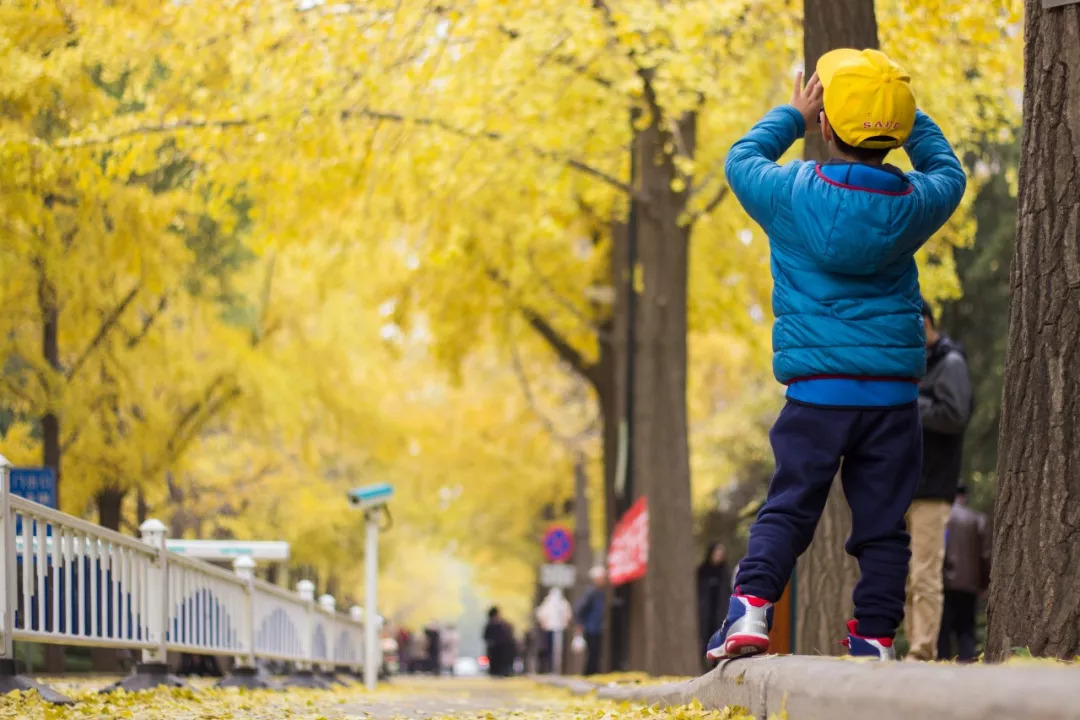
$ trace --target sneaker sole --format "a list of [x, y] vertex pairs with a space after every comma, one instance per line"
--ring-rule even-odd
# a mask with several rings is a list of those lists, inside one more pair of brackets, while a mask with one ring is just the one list
[[706, 655], [708, 660], [718, 660], [731, 657], [740, 657], [766, 653], [769, 648], [769, 637], [753, 634], [736, 634], [726, 639], [724, 645], [709, 651]]

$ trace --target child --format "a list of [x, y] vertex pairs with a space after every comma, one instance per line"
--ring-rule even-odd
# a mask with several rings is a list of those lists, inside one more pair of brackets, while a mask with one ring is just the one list
[[[880, 51], [841, 49], [823, 55], [805, 89], [799, 73], [791, 104], [773, 109], [728, 152], [725, 169], [728, 182], [747, 212], [769, 234], [774, 285], [774, 375], [787, 386], [787, 403], [769, 434], [777, 463], [764, 506], [750, 532], [747, 556], [741, 561], [726, 621], [709, 642], [708, 659], [766, 652], [773, 605], [780, 597], [798, 558], [810, 543], [841, 461], [843, 490], [852, 512], [852, 533], [844, 548], [858, 560], [861, 577], [854, 591], [855, 619], [848, 623], [849, 654], [893, 660], [892, 641], [903, 614], [910, 551], [904, 518], [921, 473], [922, 437], [917, 400], [925, 353], [918, 272], [912, 255], [946, 222], [962, 198], [966, 180], [960, 164], [935, 122], [916, 108], [907, 73]], [[816, 121], [832, 159], [823, 164], [794, 161], [782, 167], [775, 162]], [[888, 151], [903, 144], [916, 170], [906, 173], [884, 163]]]

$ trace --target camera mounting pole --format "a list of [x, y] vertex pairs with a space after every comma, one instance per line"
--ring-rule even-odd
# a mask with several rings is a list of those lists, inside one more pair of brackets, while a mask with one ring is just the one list
[[364, 681], [368, 690], [375, 690], [381, 664], [378, 651], [378, 635], [379, 619], [377, 604], [378, 540], [383, 518], [389, 519], [388, 503], [393, 494], [393, 488], [387, 483], [359, 487], [347, 493], [351, 507], [363, 509], [366, 526], [365, 551], [365, 575], [366, 585], [364, 615]]

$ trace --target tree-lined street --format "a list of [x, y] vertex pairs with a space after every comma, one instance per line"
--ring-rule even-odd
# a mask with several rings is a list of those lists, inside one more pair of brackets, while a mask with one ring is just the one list
[[[796, 334], [775, 324], [774, 289], [793, 308], [820, 290], [777, 260], [773, 239], [744, 208], [724, 171], [730, 148], [770, 109], [791, 102], [793, 78], [834, 48], [880, 48], [907, 77], [918, 108], [939, 125], [967, 179], [959, 207], [915, 254], [929, 362], [962, 362], [972, 390], [950, 434], [949, 488], [931, 498], [933, 549], [917, 548], [921, 586], [956, 583], [955, 485], [988, 547], [965, 547], [973, 581], [928, 592], [934, 626], [947, 592], [964, 592], [964, 631], [992, 663], [1027, 654], [1069, 660], [1080, 654], [1078, 565], [1080, 273], [1080, 3], [1048, 0], [589, 0], [368, 0], [2, 1], [0, 6], [0, 449], [16, 479], [3, 491], [0, 673], [120, 672], [151, 656], [174, 672], [216, 662], [222, 675], [239, 663], [358, 668], [360, 625], [377, 621], [387, 672], [448, 673], [460, 659], [499, 674], [595, 669], [687, 677], [700, 675], [705, 645], [720, 623], [776, 465], [769, 433], [785, 401], [772, 353]], [[773, 651], [841, 655], [858, 567], [845, 548], [852, 517], [837, 481], [819, 526], [775, 610]], [[416, 681], [415, 676], [364, 703], [347, 694], [258, 696], [266, 713], [361, 715], [554, 712], [569, 700], [520, 683]], [[895, 268], [832, 272], [820, 315], [873, 322], [882, 298], [903, 295]], [[817, 162], [821, 182], [858, 192], [866, 188], [823, 175], [830, 160], [867, 170], [827, 142], [822, 115], [796, 110], [801, 136], [778, 160]], [[225, 542], [212, 567], [166, 555], [164, 540]], [[196, 714], [202, 695], [182, 691], [131, 712]], [[231, 554], [252, 541], [276, 541], [279, 554], [234, 567]], [[378, 567], [365, 577], [366, 522], [379, 523]], [[367, 485], [393, 493], [376, 511], [346, 494]], [[804, 326], [798, 341], [825, 356], [837, 339]], [[207, 698], [225, 713], [256, 712], [244, 694]], [[886, 157], [896, 178], [913, 169], [900, 147]], [[901, 657], [911, 648], [910, 617], [894, 640]], [[543, 539], [555, 528], [568, 545], [554, 557]], [[543, 598], [565, 618], [554, 624], [535, 613]], [[909, 659], [936, 654], [929, 629]], [[0, 713], [21, 713], [33, 700], [9, 700]], [[377, 584], [378, 621], [362, 609]], [[941, 402], [924, 381], [918, 403]], [[871, 332], [849, 347], [877, 347]]]

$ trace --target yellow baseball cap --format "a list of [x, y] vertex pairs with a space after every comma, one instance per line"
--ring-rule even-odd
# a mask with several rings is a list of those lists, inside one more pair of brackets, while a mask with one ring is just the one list
[[836, 49], [822, 55], [817, 64], [817, 72], [824, 88], [823, 103], [830, 124], [841, 140], [851, 146], [875, 149], [895, 148], [903, 144], [913, 128], [916, 106], [908, 73], [885, 54], [877, 50]]

